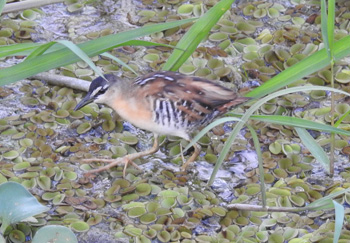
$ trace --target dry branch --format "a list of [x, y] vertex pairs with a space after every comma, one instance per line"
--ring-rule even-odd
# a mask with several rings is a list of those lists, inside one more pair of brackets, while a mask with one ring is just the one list
[[46, 73], [42, 73], [32, 76], [32, 78], [43, 80], [53, 85], [55, 85], [67, 87], [75, 89], [84, 91], [88, 91], [90, 83], [90, 82], [84, 80], [58, 75], [52, 74], [45, 72]]
[[248, 211], [254, 211], [273, 212], [297, 212], [316, 209], [320, 206], [310, 207], [302, 207], [298, 208], [292, 207], [269, 207], [267, 206], [265, 207], [257, 205], [241, 204], [230, 204], [226, 207], [229, 209], [232, 209]]

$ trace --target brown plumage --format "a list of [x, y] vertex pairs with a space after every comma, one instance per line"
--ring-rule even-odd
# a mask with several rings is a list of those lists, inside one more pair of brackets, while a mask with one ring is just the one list
[[[207, 80], [202, 78], [186, 76], [179, 73], [166, 71], [161, 71], [148, 74], [138, 78], [133, 82], [119, 80], [115, 75], [105, 75], [108, 82], [100, 77], [92, 81], [88, 92], [85, 98], [79, 103], [75, 109], [78, 109], [91, 102], [106, 104], [112, 108], [125, 120], [142, 129], [150, 131], [155, 134], [155, 143], [150, 150], [138, 153], [134, 156], [130, 156], [122, 161], [126, 162], [154, 152], [158, 150], [157, 137], [160, 134], [172, 135], [181, 137], [190, 141], [190, 134], [195, 130], [207, 124], [218, 116], [226, 112], [230, 109], [247, 101], [249, 98], [238, 96], [237, 93], [212, 81]], [[190, 162], [195, 160], [199, 153], [199, 147], [195, 145], [195, 152], [187, 162], [183, 165], [182, 169], [185, 169]], [[111, 167], [122, 162], [120, 158], [118, 161], [108, 161], [104, 160], [104, 162], [111, 162], [111, 164], [91, 172], [97, 172]]]

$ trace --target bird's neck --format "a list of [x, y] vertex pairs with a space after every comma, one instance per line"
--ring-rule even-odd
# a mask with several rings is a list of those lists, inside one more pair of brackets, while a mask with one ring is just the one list
[[123, 81], [125, 82], [120, 82], [116, 83], [108, 89], [103, 98], [104, 98], [102, 102], [100, 102], [106, 104], [109, 106], [114, 106], [110, 103], [113, 102], [115, 100], [120, 100], [118, 99], [122, 98], [126, 99], [133, 96], [133, 92], [132, 83], [127, 81]]

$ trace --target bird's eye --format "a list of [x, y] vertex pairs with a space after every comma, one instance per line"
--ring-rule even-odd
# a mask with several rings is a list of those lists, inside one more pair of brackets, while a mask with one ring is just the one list
[[92, 97], [96, 97], [104, 94], [107, 90], [107, 88], [103, 86], [98, 86], [100, 87], [95, 87], [97, 88], [93, 89], [90, 96]]
[[107, 90], [107, 88], [103, 87], [97, 92], [100, 94], [104, 94]]
[[108, 90], [109, 86], [108, 84], [105, 85], [100, 87], [100, 90], [98, 92], [99, 94], [103, 94]]

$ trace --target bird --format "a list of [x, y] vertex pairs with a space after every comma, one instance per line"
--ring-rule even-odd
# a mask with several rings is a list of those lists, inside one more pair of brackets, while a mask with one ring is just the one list
[[[191, 77], [177, 72], [167, 71], [156, 71], [137, 78], [132, 82], [118, 77], [112, 74], [106, 74], [93, 80], [86, 95], [76, 106], [73, 110], [78, 110], [83, 107], [92, 102], [109, 106], [118, 113], [121, 118], [140, 128], [154, 133], [154, 144], [150, 149], [115, 159], [104, 159], [100, 158], [86, 159], [81, 162], [85, 163], [98, 162], [109, 163], [97, 169], [90, 170], [86, 173], [92, 174], [107, 170], [113, 167], [124, 163], [124, 168], [123, 172], [124, 178], [126, 169], [129, 163], [138, 168], [136, 164], [131, 161], [154, 153], [159, 150], [158, 135], [173, 135], [184, 139], [190, 141], [192, 132], [209, 123], [217, 117], [225, 113], [229, 110], [250, 100], [251, 98], [238, 95], [238, 93], [221, 85], [217, 82], [198, 77]], [[195, 143], [193, 153], [187, 161], [182, 165], [181, 170], [186, 170], [189, 164], [196, 160], [200, 152], [200, 146]]]

